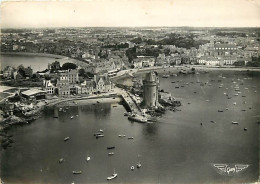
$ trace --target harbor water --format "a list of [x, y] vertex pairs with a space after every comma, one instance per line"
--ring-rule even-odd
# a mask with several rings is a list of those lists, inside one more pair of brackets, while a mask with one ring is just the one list
[[[224, 71], [226, 72], [212, 71], [213, 72], [190, 75], [171, 76], [167, 78], [160, 78], [160, 88], [172, 93], [172, 95], [181, 101], [182, 105], [176, 113], [169, 110], [159, 118], [157, 122], [147, 124], [131, 122], [123, 115], [125, 111], [124, 107], [118, 104], [100, 103], [78, 106], [72, 106], [58, 113], [58, 118], [54, 118], [54, 107], [46, 108], [42, 116], [30, 125], [14, 127], [8, 132], [13, 135], [14, 142], [10, 148], [1, 151], [1, 179], [7, 183], [109, 183], [247, 183], [257, 181], [259, 172], [258, 163], [258, 125], [257, 121], [260, 117], [260, 75], [256, 73]], [[245, 164], [250, 166], [242, 171], [230, 176], [220, 174], [211, 164]], [[114, 169], [118, 175], [116, 179], [107, 182], [106, 177], [113, 175]], [[93, 134], [99, 132], [101, 128], [105, 137], [96, 138]], [[82, 174], [74, 175], [71, 171], [82, 171]], [[115, 146], [114, 150], [107, 150], [107, 146]], [[141, 168], [136, 168], [138, 161], [142, 164]], [[59, 163], [60, 158], [64, 159], [63, 163]], [[111, 157], [108, 152], [115, 152]], [[87, 155], [91, 158], [87, 163]], [[65, 137], [71, 138], [64, 142]], [[117, 135], [127, 135], [121, 138]], [[238, 125], [231, 123], [238, 121]], [[136, 167], [132, 171], [130, 166]]]

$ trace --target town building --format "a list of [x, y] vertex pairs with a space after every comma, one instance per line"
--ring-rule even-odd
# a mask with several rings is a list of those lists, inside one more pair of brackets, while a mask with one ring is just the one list
[[96, 92], [99, 93], [110, 92], [112, 88], [112, 83], [107, 75], [95, 75], [94, 77], [94, 81], [96, 85]]
[[46, 91], [41, 90], [37, 89], [31, 89], [21, 92], [21, 95], [26, 98], [32, 100], [36, 100], [45, 99], [46, 97]]
[[56, 61], [50, 64], [48, 64], [48, 69], [51, 70], [60, 70], [61, 69], [60, 62]]
[[49, 80], [44, 80], [43, 83], [43, 88], [47, 93], [48, 94], [55, 94], [55, 90], [56, 88], [54, 84]]
[[84, 94], [88, 94], [90, 95], [95, 93], [96, 91], [96, 85], [94, 81], [93, 80], [89, 81], [85, 80], [82, 84], [81, 82], [80, 88], [81, 86], [79, 93]]

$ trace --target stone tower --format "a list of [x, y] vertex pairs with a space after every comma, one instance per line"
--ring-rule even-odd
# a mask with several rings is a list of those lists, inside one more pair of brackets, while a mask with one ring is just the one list
[[144, 91], [143, 95], [144, 105], [146, 108], [155, 107], [158, 105], [158, 82], [156, 74], [153, 72], [149, 72], [148, 75], [147, 73], [143, 82]]

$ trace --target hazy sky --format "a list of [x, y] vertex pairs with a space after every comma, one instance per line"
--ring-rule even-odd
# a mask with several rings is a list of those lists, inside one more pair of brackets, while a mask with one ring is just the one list
[[1, 28], [39, 27], [89, 27], [100, 26], [104, 27], [115, 26], [202, 26], [242, 27], [260, 27], [260, 0], [99, 0], [71, 1], [65, 1], [18, 2], [5, 1], [1, 3]]

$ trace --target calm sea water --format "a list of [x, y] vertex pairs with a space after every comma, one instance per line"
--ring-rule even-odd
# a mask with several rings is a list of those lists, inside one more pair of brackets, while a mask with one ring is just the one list
[[[172, 93], [172, 95], [181, 100], [182, 104], [178, 112], [167, 111], [155, 124], [141, 124], [128, 121], [123, 115], [125, 111], [124, 106], [113, 104], [101, 104], [70, 107], [66, 112], [59, 112], [59, 119], [53, 119], [54, 112], [53, 108], [46, 109], [42, 117], [30, 125], [10, 129], [15, 141], [9, 149], [1, 151], [1, 178], [8, 183], [73, 183], [131, 183], [233, 183], [252, 182], [257, 180], [259, 171], [258, 166], [258, 126], [256, 122], [260, 114], [260, 75], [252, 76], [242, 72], [222, 72], [223, 79], [220, 72], [211, 72], [206, 74], [179, 76], [166, 79], [161, 78], [161, 88]], [[242, 164], [250, 164], [248, 168], [232, 177], [219, 174], [211, 165], [213, 163]], [[112, 175], [114, 167], [118, 175], [117, 179], [107, 182], [106, 177]], [[130, 167], [138, 162], [138, 154], [140, 154], [141, 168], [131, 171]], [[97, 139], [92, 135], [103, 128], [105, 137]], [[236, 84], [240, 89], [241, 93], [234, 97]], [[83, 174], [73, 175], [72, 170], [81, 170]], [[106, 146], [116, 146], [114, 150], [107, 150]], [[126, 138], [119, 138], [118, 134], [125, 134]], [[61, 157], [65, 160], [61, 165], [58, 161]], [[69, 136], [70, 140], [65, 143], [63, 139]], [[231, 121], [237, 121], [240, 125], [233, 125]], [[107, 156], [110, 151], [116, 153], [112, 156]], [[86, 162], [87, 155], [91, 157], [90, 161]], [[228, 94], [232, 99], [228, 99], [224, 93]], [[204, 86], [196, 82], [204, 82]], [[217, 123], [210, 123], [211, 119]], [[128, 137], [135, 137], [131, 141]], [[221, 109], [225, 112], [217, 112]], [[73, 115], [75, 119], [69, 119]], [[219, 88], [220, 83], [223, 87]], [[244, 131], [245, 126], [248, 130]]]
[[4, 69], [7, 66], [17, 67], [22, 64], [24, 67], [28, 67], [30, 66], [33, 70], [33, 72], [40, 71], [42, 71], [48, 68], [48, 64], [53, 62], [55, 61], [59, 61], [61, 65], [66, 62], [69, 62], [67, 61], [62, 59], [58, 59], [47, 57], [33, 56], [29, 56], [23, 55], [25, 56], [19, 55], [0, 55], [0, 69]]

